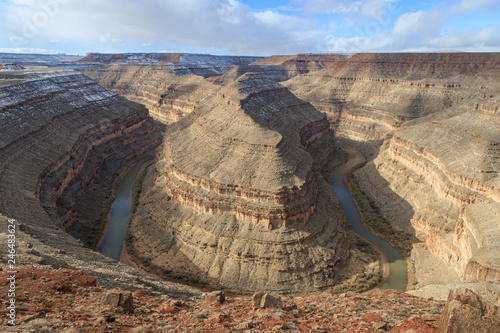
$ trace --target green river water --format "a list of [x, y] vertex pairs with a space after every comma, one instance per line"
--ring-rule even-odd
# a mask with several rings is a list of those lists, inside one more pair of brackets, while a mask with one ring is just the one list
[[403, 257], [391, 244], [375, 235], [363, 225], [359, 211], [352, 198], [345, 180], [346, 175], [350, 172], [351, 169], [357, 165], [365, 162], [364, 157], [358, 152], [350, 150], [352, 156], [346, 164], [336, 169], [331, 179], [331, 186], [334, 193], [336, 194], [340, 201], [344, 212], [351, 225], [352, 230], [357, 234], [375, 246], [381, 252], [382, 256], [383, 283], [382, 289], [396, 289], [402, 291], [406, 291], [407, 279], [407, 268]]
[[[345, 179], [346, 174], [355, 166], [365, 161], [361, 154], [356, 153], [346, 164], [336, 169], [331, 179], [331, 186], [333, 191], [339, 199], [346, 216], [350, 222], [354, 232], [377, 247], [382, 254], [382, 266], [386, 279], [382, 286], [385, 289], [397, 289], [405, 292], [407, 281], [407, 271], [405, 261], [398, 251], [387, 242], [373, 234], [362, 224], [359, 212], [349, 192]], [[131, 215], [131, 208], [132, 202], [131, 193], [133, 183], [141, 167], [147, 160], [143, 160], [129, 170], [115, 192], [115, 199], [110, 210], [110, 219], [104, 236], [96, 251], [114, 259], [119, 260], [126, 233], [128, 221]]]

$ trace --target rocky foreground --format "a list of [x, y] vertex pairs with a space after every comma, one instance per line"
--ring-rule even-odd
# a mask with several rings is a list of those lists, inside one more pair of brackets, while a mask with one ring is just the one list
[[[417, 333], [446, 332], [468, 332], [489, 333], [496, 332], [500, 323], [500, 312], [498, 307], [488, 303], [468, 289], [453, 290], [449, 295], [448, 302], [418, 298], [398, 291], [376, 289], [362, 293], [349, 292], [337, 295], [325, 293], [314, 295], [299, 295], [288, 297], [259, 293], [250, 296], [227, 294], [222, 291], [216, 291], [205, 294], [203, 299], [184, 301], [164, 295], [151, 296], [138, 289], [133, 292], [116, 289], [108, 289], [101, 286], [98, 279], [79, 270], [62, 269], [56, 270], [27, 266], [19, 267], [16, 275], [17, 313], [14, 326], [8, 327], [7, 295], [2, 293], [0, 300], [5, 306], [0, 312], [4, 332], [128, 332], [136, 333], [149, 332], [289, 332], [396, 332]], [[0, 287], [7, 288], [8, 272], [2, 271], [0, 275]]]
[[[362, 294], [350, 292], [338, 295], [325, 294], [284, 297], [266, 295], [266, 302], [255, 300], [255, 297], [229, 294], [224, 296], [217, 292], [210, 293], [198, 301], [183, 301], [164, 295], [150, 296], [139, 289], [133, 292], [101, 287], [98, 279], [83, 272], [67, 269], [51, 270], [27, 266], [19, 268], [16, 278], [17, 286], [17, 326], [9, 328], [4, 326], [5, 332], [168, 332], [284, 332], [289, 331], [312, 332], [435, 332], [445, 302], [421, 299], [400, 292], [376, 289]], [[3, 326], [7, 324], [7, 309], [2, 307], [0, 314]], [[0, 287], [5, 288], [7, 273], [2, 271]], [[0, 300], [4, 305], [8, 300], [6, 294], [2, 293]]]

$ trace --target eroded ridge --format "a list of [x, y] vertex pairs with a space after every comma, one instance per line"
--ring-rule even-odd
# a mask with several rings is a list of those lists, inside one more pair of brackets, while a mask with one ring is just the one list
[[147, 107], [151, 116], [160, 123], [168, 124], [177, 121], [193, 111], [195, 107], [199, 105], [202, 100], [214, 94], [220, 87], [200, 77], [192, 76], [176, 76], [166, 64], [157, 64], [151, 67], [139, 66], [127, 66], [109, 65], [99, 69], [93, 68], [80, 70], [81, 72], [95, 80], [101, 85], [114, 92], [133, 101], [143, 104]]
[[57, 239], [67, 237], [65, 242], [74, 243], [76, 253], [78, 245], [73, 238], [63, 232], [65, 230], [89, 246], [101, 231], [102, 223], [99, 219], [112, 199], [110, 195], [113, 182], [129, 165], [142, 156], [153, 153], [154, 148], [159, 144], [159, 134], [145, 108], [104, 89], [82, 74], [72, 71], [37, 70], [36, 72], [27, 71], [18, 74], [20, 83], [5, 86], [0, 89], [0, 194], [0, 212], [23, 223], [25, 229], [37, 234], [47, 242], [58, 244]]
[[141, 199], [141, 205], [131, 227], [135, 254], [166, 273], [196, 277], [204, 281], [242, 290], [270, 290], [283, 291], [324, 289], [336, 283], [338, 266], [349, 257], [350, 239], [340, 205], [319, 172], [333, 150], [333, 135], [326, 117], [307, 103], [297, 98], [285, 88], [259, 74], [247, 73], [196, 108], [194, 112], [167, 128], [162, 150], [157, 154], [155, 172], [149, 176], [149, 190]]
[[[296, 77], [283, 83], [294, 93], [328, 115], [339, 140], [357, 147], [374, 160], [356, 172], [356, 178], [361, 190], [372, 198], [381, 212], [396, 230], [416, 236], [415, 241], [422, 243], [414, 247], [412, 258], [417, 268], [417, 279], [420, 287], [440, 281], [444, 283], [498, 281], [500, 276], [499, 247], [500, 232], [499, 201], [500, 84], [500, 55], [496, 53], [424, 53], [402, 54], [357, 54], [346, 60], [333, 62], [321, 70]], [[443, 271], [432, 276], [426, 271], [434, 269], [426, 264], [427, 252], [437, 258]]]

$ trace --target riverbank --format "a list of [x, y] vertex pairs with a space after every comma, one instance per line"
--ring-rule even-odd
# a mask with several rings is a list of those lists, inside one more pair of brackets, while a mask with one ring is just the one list
[[132, 205], [131, 192], [132, 187], [139, 172], [151, 159], [151, 157], [147, 157], [138, 161], [125, 170], [127, 171], [118, 176], [112, 191], [113, 200], [107, 215], [106, 224], [95, 250], [113, 259], [119, 260], [121, 249], [125, 236], [128, 220], [131, 215], [131, 209]]
[[[108, 230], [109, 223], [111, 211], [111, 207], [113, 203], [116, 198], [116, 192], [118, 188], [123, 180], [133, 167], [137, 165], [141, 161], [137, 161], [137, 162], [130, 165], [121, 173], [117, 177], [113, 183], [113, 184], [110, 196], [110, 203], [103, 214], [104, 221], [98, 238], [93, 247], [94, 250], [97, 251], [97, 248], [101, 245], [102, 241]], [[149, 158], [148, 156], [144, 159]]]
[[362, 238], [373, 245], [381, 254], [381, 264], [383, 269], [382, 288], [388, 289], [392, 288], [405, 291], [407, 286], [407, 270], [405, 261], [401, 254], [388, 242], [371, 231], [369, 227], [363, 223], [362, 212], [357, 205], [350, 192], [347, 183], [348, 175], [352, 173], [355, 169], [361, 166], [365, 163], [365, 159], [360, 153], [353, 149], [348, 147], [340, 147], [349, 154], [349, 158], [346, 163], [335, 170], [331, 180], [332, 189], [341, 202], [345, 214], [351, 224], [353, 231]]
[[[131, 193], [132, 198], [131, 209], [131, 213], [132, 217], [134, 213], [139, 200], [139, 196], [142, 191], [142, 183], [148, 168], [153, 164], [153, 159], [151, 161], [144, 163], [139, 170], [133, 182]], [[132, 257], [128, 254], [126, 241], [128, 232], [128, 225], [129, 221], [127, 221], [127, 228], [125, 236], [122, 243], [122, 249], [120, 253], [119, 261], [125, 264], [138, 269], [142, 271], [142, 267], [135, 262]]]

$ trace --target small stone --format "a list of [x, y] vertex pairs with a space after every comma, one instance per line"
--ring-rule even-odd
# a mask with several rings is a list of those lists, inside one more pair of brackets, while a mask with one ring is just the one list
[[245, 330], [252, 329], [254, 327], [254, 323], [250, 321], [249, 321], [242, 323], [238, 324], [235, 328], [237, 330]]
[[373, 328], [381, 330], [386, 330], [388, 329], [387, 322], [381, 321], [377, 321], [379, 322], [374, 322], [372, 325]]
[[260, 306], [262, 308], [282, 308], [283, 306], [282, 300], [280, 298], [273, 296], [269, 294], [265, 294], [262, 298]]
[[256, 292], [252, 297], [252, 303], [255, 308], [259, 308], [261, 303], [261, 301], [265, 293], [261, 292]]
[[213, 291], [206, 296], [206, 300], [210, 302], [211, 303], [219, 303], [221, 304], [225, 302], [225, 293], [222, 291]]
[[134, 313], [133, 297], [131, 291], [123, 291], [125, 292], [117, 291], [111, 291], [104, 295], [101, 301], [102, 305], [106, 305], [110, 306], [114, 308], [121, 307], [125, 312], [130, 314]]
[[185, 302], [181, 300], [173, 300], [171, 304], [173, 305], [171, 306], [180, 307], [185, 307], [187, 306]]
[[295, 304], [291, 305], [288, 305], [283, 307], [283, 310], [288, 311], [292, 311], [298, 309], [297, 305]]

